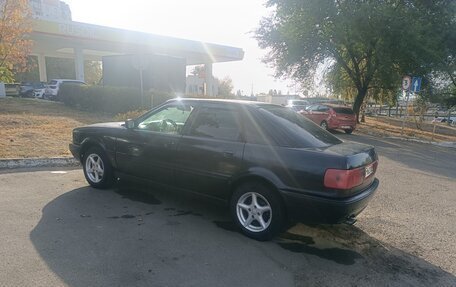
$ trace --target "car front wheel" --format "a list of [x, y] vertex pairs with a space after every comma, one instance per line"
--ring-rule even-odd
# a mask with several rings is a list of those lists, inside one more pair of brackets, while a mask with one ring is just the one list
[[96, 147], [91, 147], [84, 153], [83, 160], [83, 169], [85, 177], [87, 181], [92, 187], [99, 188], [106, 188], [110, 187], [113, 183], [113, 173], [112, 168], [107, 157], [105, 153], [102, 148]]
[[320, 125], [320, 127], [324, 129], [324, 130], [328, 130], [328, 123], [326, 121], [322, 121]]
[[279, 233], [285, 226], [285, 216], [282, 202], [278, 194], [268, 186], [261, 182], [251, 182], [240, 185], [233, 194], [230, 206], [233, 219], [244, 234], [251, 238], [262, 241], [269, 240]]

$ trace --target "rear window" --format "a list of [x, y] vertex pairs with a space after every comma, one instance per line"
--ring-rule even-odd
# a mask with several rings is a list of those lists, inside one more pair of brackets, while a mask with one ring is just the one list
[[352, 109], [351, 108], [339, 107], [334, 107], [333, 109], [336, 113], [341, 114], [347, 114], [354, 115], [354, 113]]
[[272, 105], [262, 105], [260, 108], [261, 117], [265, 118], [260, 119], [262, 126], [268, 134], [279, 146], [300, 148], [311, 147], [324, 147], [336, 144], [343, 143], [338, 138], [334, 136], [303, 116], [288, 109], [283, 107]]

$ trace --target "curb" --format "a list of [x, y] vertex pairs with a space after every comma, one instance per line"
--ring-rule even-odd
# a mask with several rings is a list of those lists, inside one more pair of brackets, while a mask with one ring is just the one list
[[74, 167], [80, 165], [79, 161], [71, 157], [58, 157], [56, 158], [34, 158], [12, 159], [0, 159], [0, 170], [22, 168], [48, 167]]
[[392, 139], [408, 141], [420, 143], [430, 144], [442, 147], [451, 148], [456, 148], [456, 142], [441, 142], [429, 141], [412, 138], [405, 138], [392, 136], [388, 136], [384, 138]]

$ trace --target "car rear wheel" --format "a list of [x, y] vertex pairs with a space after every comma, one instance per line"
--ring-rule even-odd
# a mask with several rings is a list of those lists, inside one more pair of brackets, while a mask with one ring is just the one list
[[112, 167], [104, 151], [99, 147], [90, 147], [84, 154], [82, 164], [83, 162], [83, 167], [84, 175], [88, 183], [93, 187], [102, 189], [110, 187], [113, 183], [113, 174]]
[[285, 210], [278, 194], [264, 183], [260, 182], [249, 182], [241, 185], [234, 191], [231, 201], [230, 208], [233, 219], [244, 234], [251, 238], [262, 241], [271, 239], [285, 227]]
[[322, 121], [320, 125], [320, 127], [326, 130], [328, 130], [328, 125], [326, 121]]
[[344, 130], [346, 134], [351, 134], [353, 131], [353, 129], [346, 129]]

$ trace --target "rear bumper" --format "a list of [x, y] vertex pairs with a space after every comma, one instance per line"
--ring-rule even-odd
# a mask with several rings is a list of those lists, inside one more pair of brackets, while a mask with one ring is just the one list
[[79, 161], [81, 161], [80, 155], [82, 154], [80, 153], [81, 147], [78, 145], [76, 145], [72, 143], [69, 144], [69, 149], [73, 156], [73, 157]]
[[373, 196], [379, 185], [379, 180], [375, 179], [369, 187], [360, 193], [351, 197], [338, 199], [332, 198], [324, 198], [311, 195], [300, 194], [295, 192], [281, 191], [287, 208], [288, 214], [291, 220], [306, 223], [333, 224], [345, 222], [347, 219], [356, 217], [359, 213], [363, 211]]
[[355, 130], [356, 126], [356, 122], [334, 122], [330, 121], [328, 124], [328, 128], [331, 129], [350, 129]]

